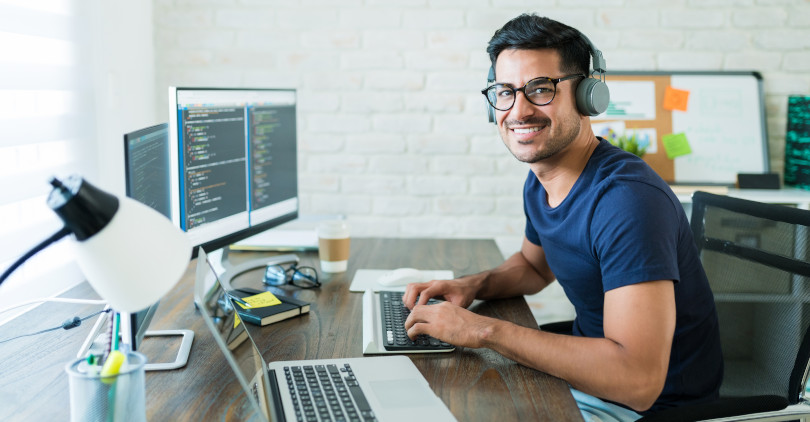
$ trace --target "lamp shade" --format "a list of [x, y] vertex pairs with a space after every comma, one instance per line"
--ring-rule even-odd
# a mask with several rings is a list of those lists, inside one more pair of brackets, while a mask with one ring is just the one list
[[64, 185], [59, 184], [49, 199], [49, 204], [73, 231], [76, 239], [76, 254], [78, 263], [91, 286], [114, 309], [120, 312], [137, 312], [155, 303], [173, 287], [185, 272], [191, 257], [191, 246], [185, 234], [164, 216], [145, 205], [126, 197], [117, 198], [96, 188], [82, 179], [68, 179]]

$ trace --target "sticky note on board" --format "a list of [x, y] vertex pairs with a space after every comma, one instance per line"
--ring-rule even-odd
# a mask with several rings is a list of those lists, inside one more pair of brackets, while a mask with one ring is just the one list
[[692, 151], [685, 133], [678, 133], [676, 134], [668, 134], [662, 136], [662, 142], [668, 158], [672, 159], [692, 153]]
[[[242, 298], [242, 300], [249, 304], [252, 308], [256, 308], [272, 306], [277, 305], [282, 303], [279, 299], [269, 292], [263, 292], [255, 295]], [[247, 307], [237, 302], [235, 303], [244, 309], [248, 309]]]
[[688, 99], [690, 91], [677, 89], [670, 86], [667, 86], [665, 90], [663, 101], [663, 108], [667, 110], [674, 110], [687, 111]]

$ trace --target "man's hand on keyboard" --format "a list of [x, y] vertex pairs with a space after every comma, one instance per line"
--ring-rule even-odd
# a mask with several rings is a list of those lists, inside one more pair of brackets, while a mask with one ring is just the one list
[[403, 304], [411, 310], [417, 305], [424, 305], [432, 298], [440, 298], [457, 306], [464, 308], [468, 307], [473, 301], [477, 292], [477, 287], [473, 284], [466, 282], [466, 280], [456, 279], [454, 280], [435, 280], [424, 283], [409, 284], [406, 288], [403, 298]]
[[418, 305], [413, 308], [405, 323], [405, 327], [409, 338], [414, 339], [417, 335], [426, 334], [455, 346], [478, 348], [485, 346], [485, 340], [499, 321], [495, 319], [482, 316], [448, 302], [442, 302], [434, 305]]

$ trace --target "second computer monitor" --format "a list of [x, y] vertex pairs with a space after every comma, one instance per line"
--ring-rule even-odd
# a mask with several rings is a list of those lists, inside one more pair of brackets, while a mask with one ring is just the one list
[[295, 218], [298, 214], [297, 161], [296, 92], [292, 89], [198, 88], [172, 88], [169, 93], [170, 109], [170, 132], [172, 143], [173, 187], [173, 197], [177, 203], [171, 218], [187, 233], [193, 245], [201, 245], [207, 250], [220, 248], [241, 239]]
[[126, 195], [156, 210], [170, 219], [172, 213], [171, 187], [169, 130], [167, 122], [128, 133], [124, 135], [125, 169], [125, 179]]

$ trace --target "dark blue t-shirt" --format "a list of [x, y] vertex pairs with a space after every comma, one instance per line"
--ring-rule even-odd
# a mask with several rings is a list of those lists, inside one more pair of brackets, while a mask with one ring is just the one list
[[524, 186], [524, 205], [527, 221], [525, 233], [529, 241], [543, 247], [548, 264], [576, 310], [574, 335], [603, 338], [604, 292], [627, 285], [656, 280], [674, 280], [677, 318], [666, 383], [662, 393], [648, 413], [687, 403], [694, 403], [716, 398], [722, 378], [723, 367], [715, 305], [683, 207], [666, 183], [642, 160], [601, 140], [567, 197], [555, 209], [548, 206], [544, 188], [530, 171]]

